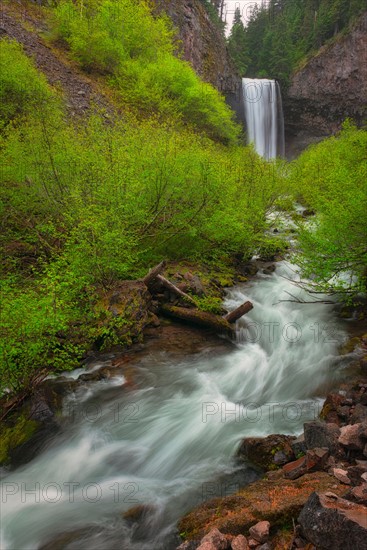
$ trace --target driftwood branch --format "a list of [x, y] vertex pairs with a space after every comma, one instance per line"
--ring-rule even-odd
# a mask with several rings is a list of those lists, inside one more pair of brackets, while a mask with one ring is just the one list
[[[175, 318], [196, 325], [212, 329], [225, 334], [232, 335], [234, 330], [232, 325], [241, 317], [247, 313], [253, 308], [253, 304], [247, 301], [233, 311], [222, 317], [211, 313], [202, 311], [196, 307], [194, 308], [179, 307], [168, 304], [161, 304], [160, 309], [161, 313], [169, 317]], [[152, 294], [159, 293], [162, 286], [186, 301], [190, 304], [195, 306], [197, 305], [195, 299], [180, 289], [161, 274], [166, 265], [165, 260], [152, 269], [145, 277], [143, 281]]]
[[185, 300], [196, 306], [196, 303], [194, 299], [189, 295], [181, 290], [176, 286], [164, 277], [162, 275], [158, 274], [156, 278], [156, 279], [162, 283], [162, 285], [172, 292], [181, 297]]
[[161, 310], [164, 315], [184, 321], [189, 323], [207, 328], [210, 328], [219, 332], [231, 335], [233, 334], [233, 327], [223, 317], [212, 314], [208, 312], [204, 312], [199, 310], [173, 306], [165, 304], [161, 306]]
[[234, 323], [240, 318], [247, 313], [253, 309], [253, 304], [249, 301], [247, 301], [231, 312], [222, 317], [225, 320], [229, 323]]
[[164, 259], [163, 261], [149, 271], [149, 272], [143, 279], [144, 284], [148, 287], [157, 277], [164, 269], [166, 265], [166, 261]]

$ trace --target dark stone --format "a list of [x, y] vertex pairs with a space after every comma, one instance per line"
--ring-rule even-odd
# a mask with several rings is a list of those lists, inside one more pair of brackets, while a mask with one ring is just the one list
[[362, 422], [367, 420], [367, 406], [362, 405], [361, 403], [357, 403], [354, 408], [354, 409], [351, 410], [350, 420], [349, 420], [351, 424], [361, 423]]
[[367, 550], [367, 533], [366, 508], [362, 505], [353, 503], [334, 494], [329, 492], [321, 494], [314, 492], [309, 498], [301, 512], [298, 519], [305, 537], [319, 548], [329, 550]]
[[331, 454], [336, 454], [339, 449], [338, 438], [340, 434], [340, 429], [336, 424], [313, 421], [304, 424], [304, 432], [306, 448], [308, 449], [319, 448], [327, 448]]
[[239, 271], [244, 275], [248, 276], [252, 276], [256, 275], [259, 269], [256, 263], [256, 262], [251, 261], [247, 263], [242, 265], [239, 267]]
[[302, 433], [301, 435], [297, 437], [294, 441], [291, 442], [291, 444], [294, 454], [296, 457], [300, 454], [305, 454], [307, 449], [306, 447], [304, 434]]

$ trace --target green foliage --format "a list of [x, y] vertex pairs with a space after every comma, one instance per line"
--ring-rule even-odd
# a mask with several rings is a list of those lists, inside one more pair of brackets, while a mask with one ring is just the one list
[[159, 113], [166, 116], [183, 118], [186, 123], [191, 123], [216, 138], [225, 142], [236, 140], [239, 131], [223, 98], [212, 86], [201, 81], [189, 64], [175, 57], [173, 43], [174, 33], [168, 18], [161, 15], [153, 17], [148, 3], [144, 1], [120, 0], [113, 2], [109, 0], [61, 0], [54, 12], [54, 28], [55, 38], [62, 39], [67, 42], [74, 57], [86, 71], [95, 71], [110, 75], [110, 81], [118, 90], [122, 98], [127, 105], [149, 112]]
[[17, 42], [6, 39], [1, 40], [0, 57], [0, 129], [17, 116], [28, 113], [33, 109], [40, 108], [45, 105], [50, 96], [50, 92], [45, 78], [37, 72], [29, 59], [24, 55], [21, 47]]
[[223, 313], [223, 302], [221, 298], [210, 296], [200, 297], [202, 298], [195, 297], [198, 308], [204, 311], [215, 314], [220, 315]]
[[270, 77], [278, 79], [284, 88], [288, 87], [290, 75], [308, 54], [316, 51], [324, 44], [338, 33], [348, 28], [365, 8], [365, 0], [314, 0], [306, 2], [302, 0], [271, 0], [255, 8], [245, 31], [245, 37], [243, 38], [244, 48], [240, 55], [248, 58], [246, 76], [253, 77]]
[[367, 132], [356, 128], [347, 121], [340, 135], [332, 137], [319, 144], [309, 148], [292, 166], [291, 179], [295, 189], [301, 194], [299, 198], [317, 213], [316, 220], [303, 226], [300, 232], [300, 247], [302, 252], [297, 259], [305, 275], [314, 279], [317, 289], [326, 291], [335, 290], [352, 295], [367, 289], [367, 233], [365, 221], [365, 214], [367, 210], [366, 166]]
[[[68, 122], [56, 96], [44, 83], [47, 105], [24, 112], [21, 118], [15, 116], [1, 134], [3, 165], [0, 198], [2, 221], [0, 243], [3, 253], [2, 324], [0, 337], [2, 390], [17, 391], [30, 385], [39, 372], [60, 371], [74, 367], [93, 342], [104, 349], [121, 342], [130, 343], [133, 337], [133, 328], [125, 315], [103, 321], [97, 307], [96, 288], [110, 289], [119, 280], [141, 276], [147, 268], [162, 259], [208, 260], [213, 263], [225, 262], [231, 256], [254, 250], [265, 227], [265, 214], [281, 191], [282, 184], [273, 167], [261, 159], [249, 148], [225, 147], [167, 118], [166, 123], [152, 117], [140, 122], [127, 114], [123, 121], [104, 121], [103, 117], [92, 115], [81, 124]], [[206, 123], [211, 129], [219, 112], [210, 110], [211, 87], [204, 87], [208, 97]], [[194, 120], [201, 117], [200, 99], [193, 94], [188, 107]], [[19, 48], [18, 53], [25, 71], [31, 67], [35, 81], [38, 75]], [[204, 301], [203, 307], [214, 311], [218, 304]], [[225, 116], [221, 124], [225, 130]]]

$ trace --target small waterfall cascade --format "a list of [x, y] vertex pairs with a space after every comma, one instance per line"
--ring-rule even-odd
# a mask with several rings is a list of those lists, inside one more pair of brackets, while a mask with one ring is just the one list
[[248, 138], [249, 143], [254, 143], [255, 150], [263, 157], [267, 160], [279, 156], [284, 156], [284, 122], [280, 86], [275, 80], [242, 78], [242, 86], [244, 107]]

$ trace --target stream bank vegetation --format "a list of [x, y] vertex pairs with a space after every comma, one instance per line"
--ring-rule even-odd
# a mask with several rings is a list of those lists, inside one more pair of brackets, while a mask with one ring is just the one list
[[[348, 125], [340, 135], [312, 149], [293, 164], [285, 177], [282, 162], [265, 162], [250, 148], [240, 144], [243, 137], [222, 97], [210, 85], [200, 81], [188, 64], [174, 56], [174, 33], [166, 17], [153, 17], [147, 2], [91, 0], [77, 3], [65, 0], [46, 10], [47, 19], [52, 21], [50, 37], [91, 75], [95, 74], [119, 94], [124, 116], [117, 118], [92, 108], [81, 120], [69, 115], [66, 98], [51, 86], [16, 42], [3, 38], [0, 61], [1, 150], [4, 158], [0, 189], [2, 267], [0, 352], [1, 356], [1, 396], [10, 400], [14, 394], [27, 391], [45, 374], [75, 368], [90, 349], [108, 341], [128, 346], [134, 338], [131, 320], [123, 310], [117, 318], [104, 308], [105, 301], [122, 280], [142, 278], [151, 267], [166, 258], [172, 263], [190, 262], [210, 278], [231, 284], [235, 264], [248, 261], [254, 253], [273, 255], [285, 245], [266, 237], [267, 214], [300, 198], [321, 214], [316, 249], [306, 231], [301, 236], [306, 272], [316, 274], [320, 280], [333, 272], [332, 258], [344, 258], [347, 269], [351, 263], [360, 286], [354, 290], [363, 290], [365, 281], [363, 270], [357, 267], [365, 257], [366, 238], [361, 225], [366, 191], [362, 184], [365, 133]], [[197, 301], [205, 311], [220, 310], [215, 291]], [[315, 178], [327, 158], [330, 170]], [[313, 257], [329, 253], [329, 263]], [[332, 229], [333, 247], [325, 250]], [[341, 245], [336, 237], [345, 231], [345, 238]], [[332, 187], [335, 178], [337, 191], [334, 198]], [[116, 335], [125, 326], [120, 342]], [[125, 20], [124, 33], [121, 37], [121, 22]]]

